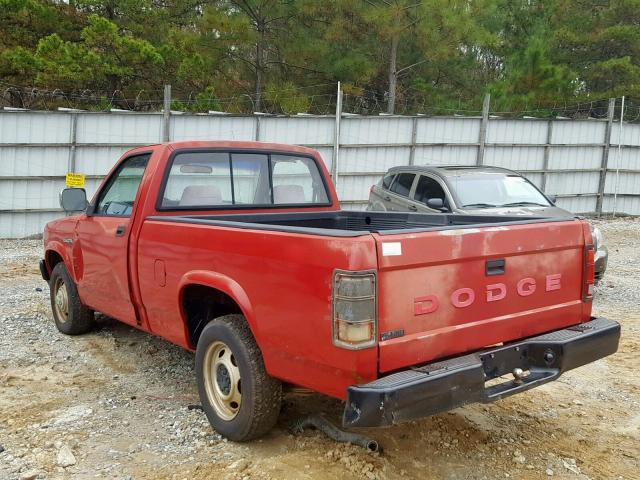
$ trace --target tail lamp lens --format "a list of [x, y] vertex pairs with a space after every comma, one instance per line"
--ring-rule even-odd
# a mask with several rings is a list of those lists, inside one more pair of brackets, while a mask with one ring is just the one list
[[585, 260], [583, 286], [583, 302], [588, 302], [592, 301], [594, 294], [595, 272], [595, 252], [594, 245], [589, 244], [585, 246], [584, 254]]
[[361, 349], [375, 345], [377, 336], [376, 283], [375, 272], [350, 272], [338, 271], [334, 274], [333, 291], [333, 343], [337, 346], [349, 349]]

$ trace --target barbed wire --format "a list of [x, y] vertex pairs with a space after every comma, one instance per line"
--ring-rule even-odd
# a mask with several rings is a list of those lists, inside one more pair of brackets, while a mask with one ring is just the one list
[[[235, 114], [252, 114], [258, 110], [262, 113], [275, 115], [304, 113], [320, 115], [335, 115], [337, 96], [336, 85], [331, 82], [305, 86], [287, 86], [282, 92], [274, 95], [264, 91], [259, 97], [255, 92], [235, 95], [218, 97], [199, 91], [177, 91], [171, 101], [171, 109], [185, 112], [202, 113], [213, 111]], [[102, 91], [89, 89], [69, 91], [21, 86], [0, 81], [0, 107], [8, 107], [38, 110], [55, 110], [63, 108], [93, 111], [109, 111], [113, 109], [141, 112], [158, 112], [163, 109], [164, 101], [161, 91], [152, 89]], [[537, 102], [533, 104], [501, 99], [492, 100], [490, 111], [491, 116], [584, 119], [605, 119], [608, 113], [608, 98], [573, 102]], [[482, 98], [435, 99], [412, 88], [399, 92], [395, 102], [394, 115], [457, 116], [482, 116]], [[388, 93], [369, 89], [364, 89], [354, 92], [343, 92], [342, 112], [363, 115], [378, 115], [387, 113], [389, 99]], [[640, 101], [633, 98], [625, 98], [624, 121], [632, 123], [640, 122]], [[620, 119], [621, 102], [618, 97], [614, 117]]]

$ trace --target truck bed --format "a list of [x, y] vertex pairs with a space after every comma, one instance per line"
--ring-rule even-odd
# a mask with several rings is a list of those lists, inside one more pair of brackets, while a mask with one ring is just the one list
[[259, 230], [271, 230], [295, 233], [302, 233], [326, 236], [353, 237], [373, 233], [388, 235], [436, 230], [464, 228], [515, 225], [545, 222], [560, 222], [570, 220], [575, 217], [536, 217], [441, 214], [434, 214], [344, 211], [334, 212], [240, 214], [218, 215], [201, 215], [155, 216], [148, 219], [174, 222], [213, 225]]
[[[590, 319], [590, 304], [582, 302], [585, 237], [583, 222], [573, 217], [555, 218], [337, 211], [305, 213], [265, 213], [150, 216], [145, 221], [140, 234], [138, 263], [142, 278], [154, 279], [157, 258], [163, 258], [167, 268], [166, 288], [149, 281], [142, 285], [142, 298], [156, 298], [150, 319], [177, 316], [165, 291], [178, 290], [192, 272], [215, 272], [216, 277], [229, 278], [242, 297], [251, 298], [252, 328], [262, 350], [267, 369], [273, 376], [307, 387], [311, 378], [323, 378], [330, 387], [323, 392], [343, 399], [346, 386], [353, 384], [352, 369], [366, 364], [368, 369], [359, 371], [357, 383], [397, 370], [574, 325]], [[376, 271], [378, 348], [361, 350], [357, 355], [333, 346], [329, 356], [321, 345], [331, 345], [332, 287], [335, 270]], [[287, 295], [273, 295], [276, 290]], [[175, 330], [176, 338], [184, 332]]]

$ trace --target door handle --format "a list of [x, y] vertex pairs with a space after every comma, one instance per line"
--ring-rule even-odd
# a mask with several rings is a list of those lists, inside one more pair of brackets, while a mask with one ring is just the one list
[[117, 226], [115, 234], [116, 237], [120, 237], [124, 235], [125, 231], [125, 227], [124, 225], [120, 225], [118, 226]]
[[384, 199], [386, 201], [391, 201], [391, 198], [388, 196], [384, 196], [383, 200]]
[[415, 211], [413, 212], [417, 211], [417, 207], [414, 205], [409, 205], [408, 209], [411, 211]]

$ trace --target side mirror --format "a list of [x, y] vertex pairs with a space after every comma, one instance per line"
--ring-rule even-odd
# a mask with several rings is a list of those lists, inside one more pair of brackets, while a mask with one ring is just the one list
[[555, 205], [555, 204], [557, 200], [557, 196], [555, 195], [549, 195], [547, 196], [551, 203]]
[[68, 213], [75, 212], [81, 212], [86, 210], [88, 203], [85, 189], [81, 188], [65, 188], [60, 194], [60, 205], [64, 211]]
[[426, 205], [430, 208], [436, 210], [442, 210], [444, 207], [444, 200], [441, 198], [431, 198], [426, 201]]

